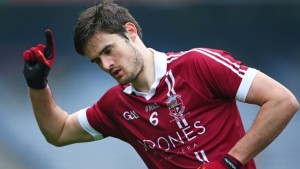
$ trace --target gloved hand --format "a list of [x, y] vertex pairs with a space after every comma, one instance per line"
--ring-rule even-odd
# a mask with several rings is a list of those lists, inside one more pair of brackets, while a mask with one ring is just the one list
[[52, 32], [49, 28], [45, 32], [46, 42], [46, 46], [42, 44], [39, 44], [35, 47], [33, 47], [28, 50], [24, 51], [23, 56], [25, 61], [24, 68], [23, 72], [26, 80], [29, 87], [35, 89], [44, 89], [47, 85], [48, 80], [47, 79], [49, 73], [52, 66], [54, 60], [55, 54], [54, 40]]
[[242, 163], [240, 162], [236, 159], [230, 155], [228, 154], [226, 154], [221, 161], [211, 162], [200, 165], [197, 169], [240, 169], [242, 167]]

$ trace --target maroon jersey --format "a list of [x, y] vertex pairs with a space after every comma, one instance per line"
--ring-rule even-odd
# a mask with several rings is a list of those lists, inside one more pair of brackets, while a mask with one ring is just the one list
[[[240, 101], [245, 101], [246, 96], [257, 70], [244, 66], [241, 62], [234, 59], [225, 51], [213, 49], [201, 48], [196, 48], [188, 51], [175, 53], [162, 53], [154, 51], [155, 73], [155, 81], [148, 93], [137, 92], [130, 84], [124, 86], [118, 85], [113, 87], [104, 94], [99, 101], [89, 108], [81, 110], [79, 114], [79, 120], [83, 128], [95, 137], [95, 139], [110, 136], [120, 139], [132, 145], [139, 154], [149, 168], [195, 169], [201, 164], [221, 160], [222, 156], [228, 152], [245, 133], [237, 106], [236, 99]], [[242, 168], [245, 169], [254, 169], [255, 165], [253, 159]]]

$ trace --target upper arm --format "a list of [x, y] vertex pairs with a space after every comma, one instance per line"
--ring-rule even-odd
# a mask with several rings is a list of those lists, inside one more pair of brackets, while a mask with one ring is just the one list
[[278, 82], [264, 74], [258, 71], [255, 76], [250, 85], [250, 87], [247, 93], [245, 101], [247, 103], [255, 104], [261, 106], [257, 116], [250, 129], [249, 129], [244, 137], [240, 139], [238, 143], [228, 152], [242, 162], [245, 163], [256, 156], [260, 152], [276, 138], [285, 127], [293, 116], [297, 110], [299, 105], [296, 99], [292, 93], [286, 88]]
[[95, 140], [93, 136], [86, 131], [84, 130], [79, 121], [78, 116], [79, 112], [75, 112], [75, 113], [69, 115], [65, 122], [61, 135], [58, 142], [59, 142], [57, 146], [61, 146], [70, 144], [74, 143], [85, 142], [93, 141]]
[[266, 103], [272, 103], [277, 106], [286, 106], [287, 108], [291, 108], [296, 109], [291, 112], [295, 112], [298, 108], [298, 104], [297, 100], [293, 94], [285, 87], [281, 84], [275, 80], [261, 72], [258, 72], [254, 78], [254, 79], [247, 94], [245, 102], [248, 103], [255, 104], [261, 106], [265, 104]]
[[278, 82], [270, 77], [261, 72], [258, 72], [255, 77], [251, 85], [245, 100], [246, 103], [255, 104], [261, 106], [261, 111], [259, 112], [266, 112], [265, 115], [267, 115], [276, 116], [279, 120], [279, 116], [287, 121], [289, 121], [297, 111], [299, 107], [299, 104], [296, 98], [288, 89]]

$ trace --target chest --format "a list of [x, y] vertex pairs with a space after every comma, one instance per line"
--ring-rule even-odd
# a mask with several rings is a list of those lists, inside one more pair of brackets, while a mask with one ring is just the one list
[[191, 86], [184, 78], [178, 77], [174, 77], [173, 74], [165, 77], [157, 88], [153, 97], [148, 100], [138, 96], [132, 96], [126, 99], [122, 104], [117, 106], [118, 107], [116, 112], [120, 128], [125, 135], [127, 142], [137, 142], [137, 140], [148, 140], [153, 143], [161, 142], [161, 144], [166, 144], [166, 146], [175, 145], [174, 141], [178, 143], [184, 143], [192, 140], [203, 134], [205, 131], [204, 123], [202, 121], [204, 115], [214, 107], [215, 103], [206, 96], [206, 91], [196, 90], [195, 86]]
[[141, 154], [145, 154], [157, 159], [158, 161], [173, 157], [174, 154], [179, 155], [189, 155], [194, 157], [194, 154], [202, 150], [206, 145], [210, 145], [211, 141], [211, 136], [213, 136], [224, 127], [226, 122], [222, 119], [227, 119], [232, 109], [232, 101], [228, 101], [214, 96], [200, 81], [197, 85], [190, 83], [189, 79], [176, 75], [168, 74], [161, 82], [156, 89], [155, 94], [148, 100], [140, 96], [132, 95], [125, 97], [119, 104], [115, 106], [114, 118], [117, 123], [118, 132], [123, 136], [120, 138], [129, 143]]

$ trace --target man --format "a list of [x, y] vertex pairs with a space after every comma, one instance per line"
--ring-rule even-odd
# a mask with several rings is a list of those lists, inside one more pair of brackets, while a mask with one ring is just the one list
[[[55, 55], [53, 36], [51, 30], [46, 30], [46, 46], [40, 44], [24, 52], [23, 56], [25, 61], [24, 74], [29, 88], [29, 92], [36, 119], [41, 130], [48, 142], [56, 146], [62, 146], [74, 143], [100, 140], [110, 136], [120, 139], [132, 145], [139, 154], [149, 168], [173, 169], [177, 168], [222, 169], [255, 169], [253, 158], [272, 142], [286, 126], [298, 109], [299, 105], [297, 100], [291, 92], [273, 79], [253, 68], [248, 67], [236, 60], [227, 52], [222, 50], [203, 48], [196, 48], [189, 51], [162, 53], [146, 47], [142, 41], [141, 29], [136, 21], [126, 9], [110, 1], [106, 1], [87, 9], [80, 15], [74, 34], [74, 43], [76, 51], [87, 58], [113, 77], [119, 84], [108, 90], [96, 103], [89, 107], [69, 114], [56, 105], [47, 82], [47, 77], [53, 63]], [[249, 131], [245, 132], [235, 100], [261, 106], [257, 116]]]

